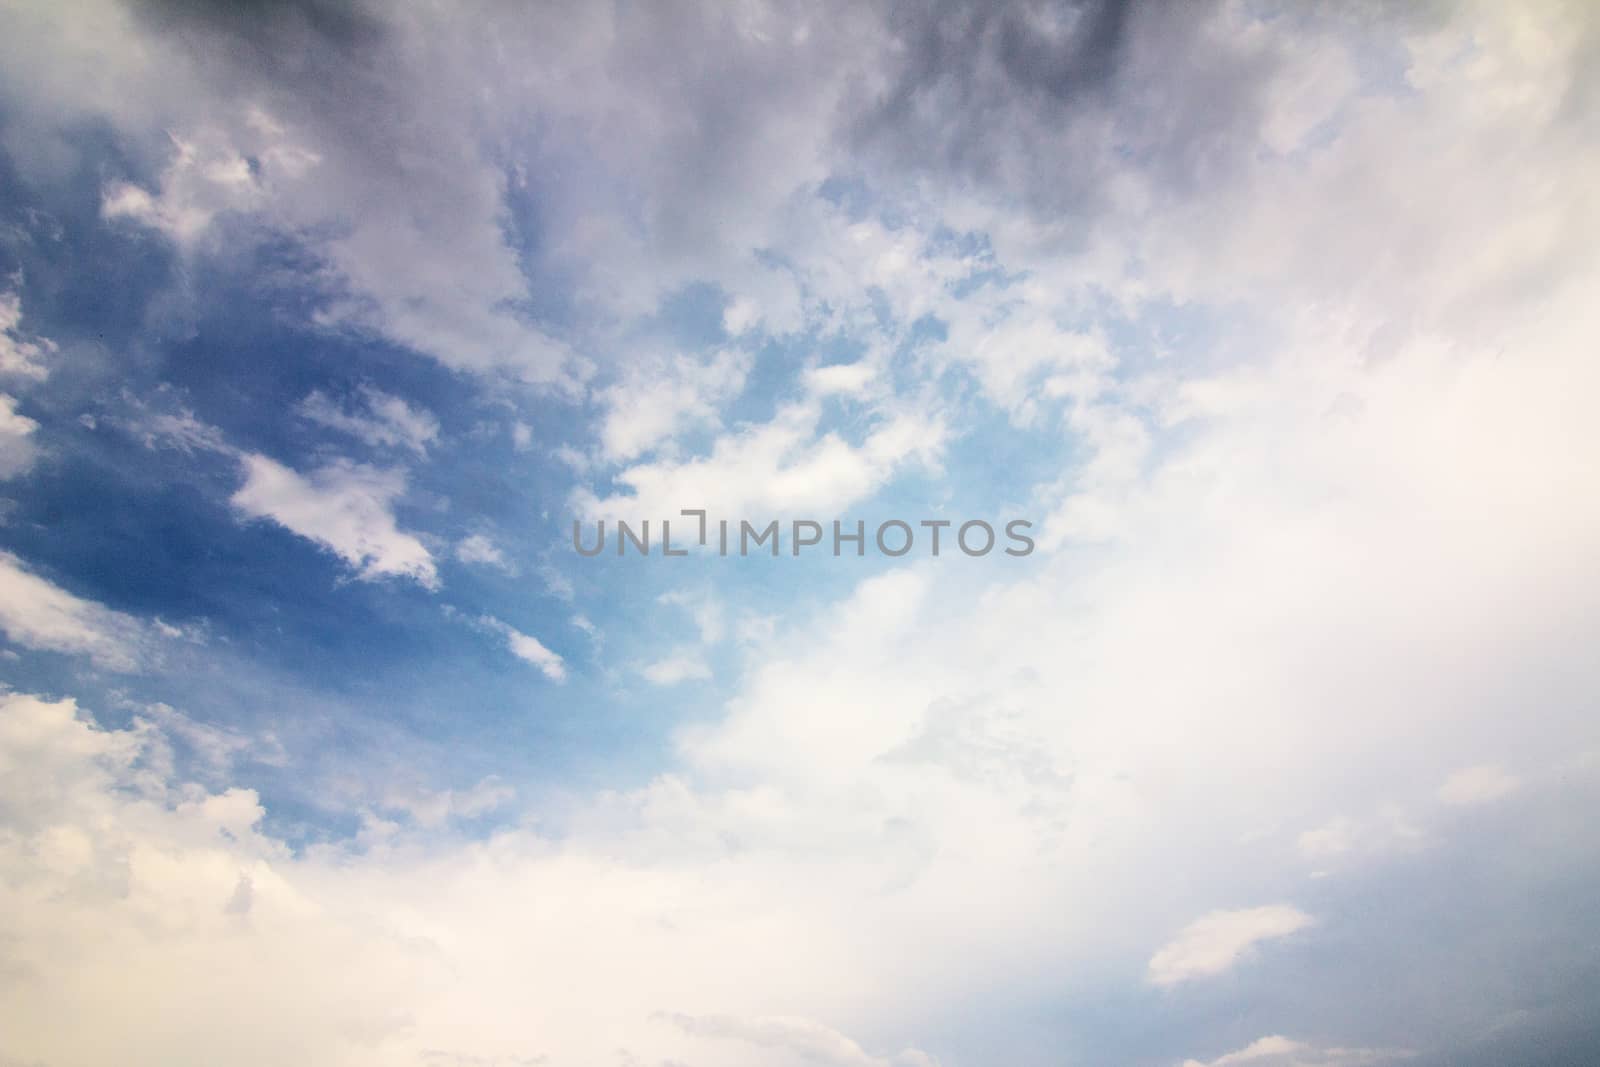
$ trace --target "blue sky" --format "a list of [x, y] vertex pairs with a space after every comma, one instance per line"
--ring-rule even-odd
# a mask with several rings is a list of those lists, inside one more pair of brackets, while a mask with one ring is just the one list
[[[1336, 11], [1253, 3], [395, 5], [12, 0], [0, 5], [0, 1008], [0, 1065], [131, 1063], [961, 1067], [1058, 1063], [1254, 1067], [1593, 1062], [1597, 1052], [1597, 682], [1592, 637], [1600, 596], [1592, 395], [1600, 24], [1581, 3], [1356, 5]], [[781, 558], [579, 556], [571, 531], [667, 519], [686, 541], [685, 508], [786, 530]], [[951, 548], [954, 526], [1028, 520], [1036, 551], [971, 558]], [[789, 523], [867, 523], [865, 556], [788, 552]], [[869, 544], [884, 520], [918, 528], [914, 551], [889, 559]], [[951, 521], [935, 559], [919, 522]]]

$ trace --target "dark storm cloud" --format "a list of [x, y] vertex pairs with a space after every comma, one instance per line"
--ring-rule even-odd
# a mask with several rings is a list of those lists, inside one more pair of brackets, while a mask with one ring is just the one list
[[179, 34], [205, 32], [260, 49], [268, 55], [279, 46], [321, 44], [349, 52], [374, 43], [383, 35], [383, 22], [364, 6], [339, 0], [245, 0], [236, 3], [225, 0], [131, 0], [130, 9], [153, 31]]
[[1126, 41], [1131, 5], [1121, 2], [1064, 3], [1051, 6], [1014, 4], [989, 6], [945, 1], [937, 4], [897, 4], [888, 23], [894, 36], [911, 47], [899, 83], [889, 95], [879, 121], [908, 117], [912, 96], [946, 80], [954, 81], [970, 98], [976, 95], [985, 60], [992, 57], [1008, 80], [1019, 87], [1037, 89], [1063, 100], [1103, 86], [1114, 74]]
[[1057, 3], [900, 5], [889, 22], [891, 64], [888, 86], [875, 100], [864, 101], [850, 131], [850, 145], [879, 164], [1022, 202], [1039, 211], [1086, 215], [1100, 204], [1112, 171], [1131, 164], [1159, 185], [1181, 192], [1222, 176], [1256, 139], [1278, 57], [1229, 33], [1218, 2], [1136, 4], [1113, 0]]
[[384, 54], [392, 32], [377, 12], [344, 0], [254, 0], [232, 3], [221, 0], [128, 0], [127, 7], [142, 30], [184, 55], [199, 71], [220, 110], [244, 100], [259, 99], [301, 122], [327, 127], [331, 137], [354, 141], [364, 154], [384, 146], [376, 141], [395, 111], [397, 85], [383, 75], [386, 70], [397, 74], [395, 56]]

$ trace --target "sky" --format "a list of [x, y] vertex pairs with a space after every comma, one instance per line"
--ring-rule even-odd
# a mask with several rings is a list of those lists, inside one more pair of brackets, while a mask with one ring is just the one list
[[[1600, 1061], [1600, 657], [1600, 360], [1600, 9], [1582, 0], [765, 3], [0, 0], [0, 1067], [307, 1064], [316, 1067], [1281, 1067], [1587, 1065]], [[690, 509], [780, 531], [779, 552], [661, 554], [660, 529], [693, 543]], [[865, 525], [864, 550], [794, 549], [795, 521]], [[995, 551], [969, 556], [951, 540], [970, 521], [1000, 533]], [[904, 556], [877, 549], [873, 531], [898, 519], [916, 538]], [[651, 554], [615, 551], [617, 522], [654, 529]], [[1034, 550], [1005, 554], [1016, 519]]]

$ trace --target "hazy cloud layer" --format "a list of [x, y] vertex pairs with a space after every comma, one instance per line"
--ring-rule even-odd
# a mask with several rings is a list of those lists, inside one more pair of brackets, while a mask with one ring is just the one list
[[[512, 5], [89, 3], [0, 10], [0, 633], [0, 1056], [31, 1064], [601, 1064], [895, 1067], [1118, 1063], [1195, 1067], [1593, 1062], [1595, 971], [1600, 572], [1593, 304], [1600, 244], [1600, 22], [1589, 5], [1145, 3]], [[1028, 558], [578, 558], [571, 521], [677, 518], [686, 506], [727, 518], [1033, 518], [1039, 550]]]

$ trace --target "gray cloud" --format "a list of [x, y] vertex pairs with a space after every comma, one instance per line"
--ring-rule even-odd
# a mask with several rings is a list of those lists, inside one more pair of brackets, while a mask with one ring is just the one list
[[1103, 203], [1116, 172], [1131, 167], [1180, 192], [1221, 177], [1253, 139], [1261, 119], [1263, 94], [1279, 60], [1268, 49], [1230, 35], [1219, 3], [1133, 4], [1092, 0], [1083, 3], [907, 6], [891, 24], [891, 54], [900, 56], [886, 87], [854, 120], [850, 143], [885, 166], [998, 197], [1019, 199], [1039, 212], [1068, 212], [1080, 219]]

